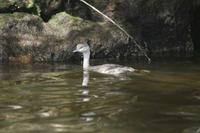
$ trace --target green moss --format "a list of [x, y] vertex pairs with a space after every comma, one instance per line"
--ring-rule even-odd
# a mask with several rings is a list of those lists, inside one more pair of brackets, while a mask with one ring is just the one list
[[14, 4], [15, 2], [15, 0], [0, 0], [0, 8], [4, 8], [9, 7], [9, 6]]
[[78, 17], [74, 17], [64, 12], [60, 12], [62, 13], [59, 13], [53, 16], [51, 20], [50, 19], [49, 23], [57, 25], [58, 24], [62, 24], [63, 22], [67, 22], [71, 21], [76, 22], [82, 21], [82, 19]]
[[9, 20], [14, 18], [13, 15], [14, 14], [8, 13], [3, 13], [5, 14], [0, 14], [0, 28], [4, 27], [5, 25]]
[[18, 7], [24, 7], [28, 9], [31, 8], [33, 8], [35, 4], [35, 0], [0, 0], [0, 8], [8, 8], [13, 5], [17, 6]]
[[[25, 15], [26, 16], [31, 18], [29, 19], [33, 18], [31, 17], [32, 15], [25, 13], [19, 12], [15, 12], [17, 13], [6, 13], [0, 14], [0, 28], [4, 27], [6, 23], [7, 24], [9, 22], [13, 21], [17, 21], [24, 20]], [[43, 23], [42, 18], [41, 20], [38, 16], [36, 19], [30, 20], [33, 21], [36, 25], [38, 22], [38, 25], [41, 25], [42, 21]]]
[[24, 16], [28, 15], [26, 14], [28, 13], [24, 13], [20, 12], [21, 13], [17, 12], [12, 14], [11, 15], [11, 16], [18, 20], [20, 20], [24, 18]]
[[26, 0], [25, 2], [26, 8], [30, 8], [34, 7], [34, 2], [36, 1], [32, 0]]
[[6, 19], [10, 19], [8, 18], [12, 19], [11, 18], [19, 20], [23, 18], [26, 14], [26, 13], [19, 12], [21, 13], [18, 12], [14, 13], [6, 13], [0, 14], [0, 17], [5, 19], [6, 22]]
[[62, 13], [59, 13], [52, 17], [52, 18], [48, 23], [53, 26], [56, 27], [56, 26], [67, 27], [72, 27], [77, 30], [80, 30], [84, 28], [87, 28], [94, 25], [95, 23], [91, 21], [85, 20], [81, 19], [83, 18], [72, 16], [64, 12], [60, 12]]
[[0, 15], [0, 28], [2, 28], [6, 23], [5, 19]]

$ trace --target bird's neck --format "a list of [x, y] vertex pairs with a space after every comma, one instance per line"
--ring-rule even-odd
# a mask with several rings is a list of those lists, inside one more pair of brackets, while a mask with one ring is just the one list
[[88, 70], [90, 66], [89, 62], [90, 58], [90, 51], [83, 53], [83, 68], [84, 70]]

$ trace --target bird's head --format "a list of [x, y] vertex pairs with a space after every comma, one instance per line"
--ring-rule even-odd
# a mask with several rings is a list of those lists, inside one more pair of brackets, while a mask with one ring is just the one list
[[77, 44], [76, 49], [72, 52], [76, 52], [85, 53], [90, 52], [90, 48], [88, 44], [86, 43], [81, 44], [83, 43], [79, 44]]

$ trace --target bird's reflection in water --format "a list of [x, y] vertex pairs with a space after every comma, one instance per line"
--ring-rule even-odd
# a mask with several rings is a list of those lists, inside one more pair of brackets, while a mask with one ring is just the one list
[[[82, 104], [78, 105], [84, 107], [86, 103], [87, 104], [89, 105], [92, 97], [89, 93], [90, 92], [88, 87], [89, 79], [89, 72], [88, 70], [84, 70], [83, 73], [82, 87], [80, 97], [81, 95], [80, 99], [81, 103]], [[96, 113], [92, 111], [89, 111], [87, 108], [86, 110], [88, 111], [83, 111], [80, 115], [80, 120], [84, 122], [89, 122], [93, 121], [96, 115]]]
[[[88, 70], [84, 70], [83, 73], [82, 87], [82, 94], [80, 95], [85, 96], [89, 96], [88, 81], [89, 83], [89, 71]], [[87, 99], [83, 99], [83, 101], [89, 101]]]
[[78, 91], [78, 95], [77, 93], [78, 98], [75, 100], [77, 104], [78, 103], [89, 102], [91, 98], [91, 96], [89, 94], [88, 81], [89, 83], [89, 71], [83, 71], [83, 74], [82, 85]]
[[83, 78], [82, 85], [83, 87], [87, 87], [88, 86], [89, 78], [89, 71], [88, 70], [84, 70], [83, 73]]

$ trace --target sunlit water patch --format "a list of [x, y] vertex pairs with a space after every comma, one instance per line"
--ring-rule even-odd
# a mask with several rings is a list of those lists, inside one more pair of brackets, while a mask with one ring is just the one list
[[83, 74], [81, 66], [75, 65], [54, 64], [14, 65], [0, 65], [0, 72], [0, 133], [54, 133], [58, 132], [87, 133], [172, 133], [200, 133], [200, 66], [190, 62], [183, 62], [181, 63], [163, 64], [139, 65], [137, 64], [133, 67], [150, 70], [152, 73], [130, 74], [118, 77], [90, 72], [88, 87], [82, 87]]

